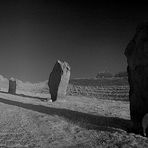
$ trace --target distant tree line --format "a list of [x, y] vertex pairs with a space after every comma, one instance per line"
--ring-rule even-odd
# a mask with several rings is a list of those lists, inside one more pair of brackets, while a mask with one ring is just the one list
[[115, 78], [113, 77], [118, 78], [126, 78], [128, 76], [126, 71], [123, 71], [119, 72], [115, 74], [109, 73], [111, 72], [99, 72], [96, 76], [96, 78]]

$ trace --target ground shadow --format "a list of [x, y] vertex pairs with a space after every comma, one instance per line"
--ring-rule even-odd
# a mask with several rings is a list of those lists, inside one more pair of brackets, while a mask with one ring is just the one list
[[78, 124], [80, 125], [78, 126], [84, 127], [88, 129], [91, 129], [109, 131], [107, 130], [111, 131], [118, 130], [114, 128], [118, 128], [126, 131], [129, 132], [131, 128], [131, 121], [129, 120], [119, 118], [115, 117], [107, 117], [98, 115], [93, 115], [76, 111], [74, 111], [67, 109], [61, 108], [49, 107], [41, 105], [37, 105], [26, 103], [15, 101], [5, 99], [1, 98], [0, 97], [0, 102], [7, 104], [16, 106], [31, 110], [51, 115], [57, 115], [64, 118], [65, 119], [73, 123]]

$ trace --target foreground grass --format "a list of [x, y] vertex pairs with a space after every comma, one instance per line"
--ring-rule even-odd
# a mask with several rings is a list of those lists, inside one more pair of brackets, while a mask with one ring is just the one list
[[67, 147], [74, 148], [81, 148], [85, 147], [92, 148], [100, 147], [104, 148], [111, 147], [142, 147], [140, 148], [148, 147], [148, 139], [141, 136], [126, 132], [130, 126], [129, 113], [129, 106], [128, 102], [105, 100], [99, 100], [94, 98], [80, 97], [69, 96], [65, 98], [60, 98], [54, 103], [48, 103], [43, 101], [43, 98], [39, 97], [35, 98], [31, 98], [27, 96], [15, 95], [11, 95], [7, 93], [0, 93], [0, 147], [29, 148], [33, 147], [34, 148], [59, 148], [57, 147], [63, 148]]

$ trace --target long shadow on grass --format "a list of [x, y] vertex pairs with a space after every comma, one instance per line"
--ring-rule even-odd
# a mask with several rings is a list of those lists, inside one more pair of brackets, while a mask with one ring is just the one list
[[84, 127], [88, 129], [102, 130], [105, 131], [115, 131], [117, 130], [113, 128], [117, 128], [122, 129], [128, 131], [130, 130], [130, 120], [121, 119], [121, 118], [112, 117], [108, 117], [97, 115], [99, 116], [89, 114], [76, 111], [74, 111], [67, 109], [62, 108], [48, 107], [41, 105], [37, 105], [26, 103], [24, 103], [16, 101], [9, 100], [1, 98], [0, 97], [0, 102], [7, 104], [16, 106], [31, 110], [51, 115], [57, 115], [64, 118], [69, 121], [73, 123], [78, 124], [82, 127]]

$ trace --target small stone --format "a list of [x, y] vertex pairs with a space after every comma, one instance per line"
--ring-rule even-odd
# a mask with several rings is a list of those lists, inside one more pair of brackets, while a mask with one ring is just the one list
[[10, 78], [9, 81], [9, 88], [8, 93], [13, 94], [17, 93], [16, 92], [16, 80], [14, 78]]

